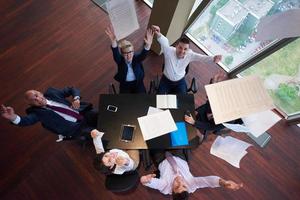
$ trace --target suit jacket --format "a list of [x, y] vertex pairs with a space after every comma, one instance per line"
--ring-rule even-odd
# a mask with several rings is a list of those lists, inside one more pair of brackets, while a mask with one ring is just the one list
[[[20, 121], [19, 126], [26, 126], [34, 124], [41, 121], [42, 126], [47, 129], [56, 134], [60, 134], [66, 136], [74, 136], [80, 133], [81, 122], [73, 122], [66, 120], [62, 117], [50, 109], [42, 107], [36, 107], [32, 106], [26, 110], [27, 116], [22, 116]], [[50, 100], [67, 105], [67, 106], [71, 106], [71, 102], [69, 102], [66, 98], [70, 96], [80, 96], [80, 92], [78, 89], [71, 87], [67, 87], [61, 90], [53, 88], [48, 88], [44, 95], [46, 99]], [[92, 108], [91, 104], [82, 103], [79, 110], [81, 114], [87, 110]]]
[[[118, 69], [117, 73], [114, 77], [115, 80], [121, 83], [126, 82], [126, 78], [128, 70], [128, 68], [125, 60], [123, 56], [120, 54], [119, 49], [118, 47], [113, 48], [112, 46], [111, 48], [113, 53], [113, 57], [116, 63], [117, 63]], [[133, 55], [132, 64], [133, 71], [135, 75], [136, 79], [138, 83], [142, 81], [143, 81], [144, 75], [144, 69], [142, 63], [142, 62], [146, 57], [149, 51], [143, 48], [143, 50], [138, 54]]]

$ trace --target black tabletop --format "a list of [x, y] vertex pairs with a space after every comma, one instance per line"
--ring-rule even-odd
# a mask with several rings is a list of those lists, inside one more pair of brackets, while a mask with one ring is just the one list
[[[170, 134], [168, 134], [146, 141], [144, 141], [138, 122], [137, 118], [147, 115], [149, 106], [156, 107], [156, 95], [138, 94], [100, 94], [99, 105], [98, 130], [105, 132], [103, 137], [103, 141], [107, 149], [119, 148], [120, 149], [172, 149], [171, 141]], [[170, 110], [175, 122], [183, 122], [185, 110], [190, 110], [193, 114], [194, 108], [194, 96], [190, 94], [185, 95], [177, 95], [177, 99], [178, 109], [170, 109]], [[199, 142], [196, 133], [196, 129], [192, 126], [186, 123], [189, 144], [184, 146], [178, 146], [175, 148], [194, 148], [198, 146]], [[136, 125], [133, 141], [129, 142], [121, 141], [121, 128], [123, 124]], [[107, 108], [110, 105], [115, 106], [118, 108], [116, 112], [108, 111]]]

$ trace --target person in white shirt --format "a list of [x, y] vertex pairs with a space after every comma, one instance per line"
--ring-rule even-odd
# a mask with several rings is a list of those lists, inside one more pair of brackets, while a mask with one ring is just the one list
[[[244, 186], [242, 183], [238, 184], [233, 181], [229, 180], [225, 180], [217, 176], [195, 177], [190, 172], [188, 164], [184, 159], [182, 155], [178, 154], [178, 149], [177, 152], [164, 156], [165, 154], [161, 152], [156, 152], [156, 161], [159, 162], [158, 169], [160, 173], [160, 178], [155, 178], [156, 174], [151, 174], [145, 175], [140, 178], [140, 182], [144, 185], [151, 188], [159, 190], [162, 193], [166, 195], [172, 195], [174, 199], [187, 199], [189, 193], [194, 193], [197, 189], [202, 188], [209, 187], [213, 188], [221, 186], [234, 191], [239, 189]], [[160, 163], [159, 160], [163, 160]]]
[[102, 136], [105, 134], [95, 129], [91, 131], [91, 136], [93, 139], [93, 141], [97, 155], [97, 156], [94, 161], [94, 167], [98, 170], [107, 175], [112, 174], [122, 174], [126, 172], [135, 170], [139, 164], [139, 151], [137, 150], [128, 150], [124, 151], [119, 149], [112, 149], [106, 152], [105, 152], [102, 141]]
[[160, 33], [160, 27], [158, 26], [152, 25], [152, 28], [157, 37], [157, 41], [160, 43], [161, 49], [164, 55], [164, 68], [163, 75], [160, 81], [158, 92], [160, 94], [166, 94], [170, 93], [181, 94], [185, 94], [187, 91], [187, 86], [185, 81], [185, 77], [186, 69], [189, 63], [193, 61], [203, 61], [207, 63], [218, 63], [222, 59], [222, 55], [211, 56], [207, 56], [197, 53], [193, 52], [189, 47], [189, 41], [187, 38], [183, 37], [178, 40], [175, 47], [170, 46], [168, 39]]

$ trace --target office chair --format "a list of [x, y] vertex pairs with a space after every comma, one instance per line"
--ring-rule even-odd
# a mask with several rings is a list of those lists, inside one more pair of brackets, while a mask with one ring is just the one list
[[111, 83], [109, 84], [108, 93], [111, 94], [117, 94], [116, 89], [113, 83]]
[[114, 174], [108, 175], [106, 176], [105, 185], [106, 189], [107, 189], [112, 192], [116, 193], [120, 193], [125, 192], [132, 190], [137, 187], [137, 186], [139, 182], [139, 175], [137, 170], [132, 171], [126, 172], [124, 174], [120, 175]]
[[198, 89], [198, 85], [196, 81], [195, 77], [193, 77], [192, 80], [191, 84], [187, 91], [188, 92], [192, 92], [193, 94], [197, 93]]

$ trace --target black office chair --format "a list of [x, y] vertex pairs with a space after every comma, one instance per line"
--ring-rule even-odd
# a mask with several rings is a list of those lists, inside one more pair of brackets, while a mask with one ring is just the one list
[[106, 189], [107, 189], [112, 192], [117, 193], [127, 192], [136, 188], [139, 182], [139, 175], [137, 170], [135, 170], [133, 171], [125, 172], [124, 174], [120, 175], [113, 174], [109, 175], [106, 176], [105, 185]]
[[197, 93], [198, 89], [198, 85], [196, 81], [195, 77], [193, 77], [191, 84], [187, 91], [188, 92], [192, 92], [193, 94]]
[[111, 83], [109, 84], [108, 93], [111, 94], [117, 94], [116, 88], [115, 87], [113, 83]]

